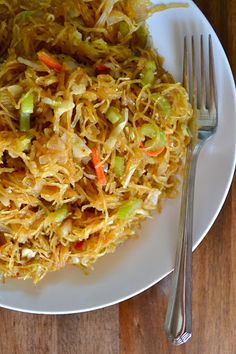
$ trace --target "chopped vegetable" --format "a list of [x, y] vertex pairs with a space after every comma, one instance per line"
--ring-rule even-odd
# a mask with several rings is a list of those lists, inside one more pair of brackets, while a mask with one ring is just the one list
[[114, 164], [113, 168], [114, 172], [117, 177], [121, 177], [123, 175], [124, 171], [124, 158], [120, 156], [116, 156], [114, 160]]
[[97, 63], [96, 65], [95, 63], [95, 70], [97, 75], [100, 74], [108, 74], [110, 72], [110, 68], [105, 65], [101, 63]]
[[34, 258], [37, 252], [34, 251], [28, 248], [23, 248], [22, 251], [21, 256], [22, 254], [22, 258], [27, 258], [29, 259]]
[[125, 172], [124, 176], [122, 180], [122, 184], [124, 188], [128, 188], [129, 182], [130, 184], [131, 179], [135, 172], [140, 162], [140, 161], [135, 158], [129, 160], [125, 168]]
[[21, 19], [25, 20], [29, 18], [35, 14], [35, 11], [25, 10], [23, 11], [21, 11], [18, 15]]
[[162, 95], [158, 93], [153, 93], [152, 95], [152, 99], [159, 105], [165, 116], [167, 119], [170, 116], [171, 112], [171, 106], [168, 100]]
[[75, 242], [74, 247], [75, 249], [79, 251], [83, 249], [83, 246], [85, 241], [83, 240]]
[[24, 135], [25, 136], [21, 136], [18, 140], [18, 145], [20, 150], [23, 151], [28, 151], [30, 149], [32, 136], [28, 136]]
[[153, 82], [155, 77], [156, 65], [154, 61], [150, 60], [149, 60], [145, 62], [144, 68], [141, 74], [142, 82], [145, 85], [154, 83]]
[[123, 203], [123, 205], [119, 208], [118, 212], [118, 216], [121, 220], [125, 220], [127, 219], [134, 214], [136, 210], [141, 208], [142, 206], [142, 200], [138, 199], [132, 199]]
[[147, 69], [143, 71], [142, 76], [142, 82], [144, 85], [151, 84], [152, 84], [153, 80], [154, 82], [155, 74], [152, 69]]
[[119, 26], [119, 30], [122, 35], [122, 36], [126, 36], [129, 32], [130, 31], [129, 26], [127, 23], [128, 22], [123, 21], [121, 22], [120, 22]]
[[50, 214], [50, 216], [53, 222], [59, 223], [63, 221], [68, 215], [69, 213], [67, 205], [63, 205], [62, 207], [58, 209], [54, 212]]
[[89, 157], [91, 153], [91, 149], [89, 149], [84, 140], [80, 138], [77, 134], [74, 134], [73, 137], [73, 143], [72, 150], [74, 158], [81, 160], [82, 159], [86, 157]]
[[159, 129], [156, 125], [149, 123], [147, 123], [142, 125], [141, 130], [142, 135], [143, 135], [152, 139], [156, 137], [158, 132], [158, 128]]
[[156, 137], [153, 139], [147, 140], [144, 145], [145, 145], [145, 148], [152, 148], [159, 149], [165, 146], [166, 142], [166, 137], [165, 133], [160, 130], [157, 133]]
[[116, 143], [119, 136], [124, 129], [128, 121], [128, 109], [124, 109], [122, 118], [119, 122], [114, 128], [111, 133], [107, 141], [105, 142], [104, 147], [104, 148], [107, 152], [112, 150], [114, 147]]
[[151, 138], [147, 140], [146, 140], [144, 144], [143, 143], [143, 142], [140, 143], [140, 147], [145, 150], [145, 153], [150, 156], [158, 156], [164, 149], [166, 145], [166, 135], [157, 125], [149, 123], [145, 123], [147, 124], [143, 124], [140, 130], [141, 130], [141, 134], [145, 137]]
[[28, 131], [30, 128], [30, 114], [22, 113], [20, 115], [20, 131]]
[[106, 115], [106, 118], [113, 124], [117, 123], [121, 118], [121, 114], [119, 110], [117, 110], [119, 109], [113, 106], [110, 106], [108, 110], [105, 115]]
[[75, 30], [73, 34], [73, 44], [75, 45], [79, 45], [81, 43], [82, 39], [82, 34], [77, 30]]
[[156, 69], [156, 64], [154, 60], [149, 60], [147, 61], [146, 61], [145, 65], [145, 69], [149, 70], [147, 69], [149, 69], [153, 71], [154, 73]]
[[140, 26], [136, 32], [136, 35], [138, 44], [141, 48], [145, 48], [147, 44], [148, 36], [148, 31], [146, 27], [146, 26], [141, 25], [143, 26]]
[[188, 126], [185, 126], [187, 125], [182, 123], [181, 125], [181, 129], [184, 135], [185, 136], [190, 137], [191, 135], [190, 131], [189, 130]]
[[50, 68], [56, 71], [56, 72], [60, 72], [63, 71], [63, 67], [55, 58], [43, 51], [39, 51], [41, 52], [38, 52], [38, 57], [40, 61]]
[[20, 114], [20, 131], [28, 131], [30, 128], [30, 116], [34, 109], [33, 95], [32, 93], [28, 93], [21, 99]]
[[72, 256], [72, 264], [76, 264], [75, 265], [80, 263], [80, 261], [79, 257], [75, 256]]
[[95, 170], [97, 175], [98, 180], [102, 186], [106, 184], [106, 177], [103, 169], [100, 163], [100, 158], [96, 147], [93, 147], [92, 150], [92, 159]]
[[62, 99], [60, 98], [52, 99], [47, 97], [43, 97], [41, 101], [46, 104], [52, 107], [52, 108], [56, 108], [60, 107], [63, 103]]
[[140, 146], [141, 148], [145, 150], [145, 152], [148, 156], [155, 157], [161, 154], [165, 148], [165, 146], [164, 146], [161, 148], [157, 150], [153, 151], [154, 150], [149, 150], [145, 149], [144, 145], [141, 141]]

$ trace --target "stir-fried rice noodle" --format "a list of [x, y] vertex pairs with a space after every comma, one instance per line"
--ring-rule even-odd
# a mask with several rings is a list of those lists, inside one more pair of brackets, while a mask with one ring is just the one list
[[53, 0], [34, 1], [24, 0], [1, 0], [0, 5], [0, 218], [0, 272], [3, 277], [31, 278], [37, 283], [47, 272], [57, 270], [68, 264], [74, 264], [87, 270], [101, 256], [115, 250], [118, 245], [128, 238], [133, 237], [140, 222], [149, 216], [151, 211], [160, 208], [160, 200], [176, 196], [179, 183], [177, 176], [181, 170], [190, 136], [188, 125], [192, 113], [186, 92], [162, 67], [162, 60], [151, 46], [148, 31], [143, 21], [154, 12], [178, 5], [152, 5], [149, 1], [137, 0], [69, 0], [65, 1]]

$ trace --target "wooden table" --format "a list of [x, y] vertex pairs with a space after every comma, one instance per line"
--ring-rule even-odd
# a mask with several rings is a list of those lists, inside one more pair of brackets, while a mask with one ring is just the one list
[[[236, 204], [236, 183], [234, 182], [223, 208], [216, 222], [205, 239], [194, 253], [193, 260], [193, 338], [185, 346], [174, 348], [168, 342], [163, 331], [163, 327], [170, 284], [170, 278], [166, 279], [142, 294], [120, 304], [101, 310], [83, 314], [60, 316], [33, 315], [14, 312], [3, 309], [0, 310], [1, 319], [0, 324], [0, 354], [136, 354], [236, 354], [236, 348]], [[236, 74], [236, 0], [198, 0], [197, 3], [213, 25], [228, 55], [235, 76]]]

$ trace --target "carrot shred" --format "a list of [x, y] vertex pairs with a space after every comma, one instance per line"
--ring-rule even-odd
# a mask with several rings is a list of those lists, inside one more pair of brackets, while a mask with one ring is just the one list
[[45, 52], [44, 51], [40, 51], [39, 53], [38, 51], [38, 56], [39, 60], [50, 68], [56, 70], [54, 71], [59, 72], [63, 71], [63, 66], [54, 58]]
[[98, 180], [102, 185], [105, 185], [107, 183], [105, 174], [103, 169], [101, 165], [100, 164], [100, 158], [96, 147], [93, 147], [92, 150], [92, 159], [93, 163], [96, 173]]
[[108, 74], [110, 72], [110, 68], [105, 65], [101, 63], [97, 63], [96, 65], [95, 63], [95, 70], [97, 75], [100, 74]]
[[74, 247], [75, 249], [79, 251], [82, 250], [83, 246], [85, 241], [83, 240], [75, 242]]
[[161, 154], [165, 148], [167, 146], [163, 146], [163, 147], [159, 149], [154, 151], [145, 149], [143, 142], [140, 142], [140, 148], [143, 149], [148, 156], [155, 157]]

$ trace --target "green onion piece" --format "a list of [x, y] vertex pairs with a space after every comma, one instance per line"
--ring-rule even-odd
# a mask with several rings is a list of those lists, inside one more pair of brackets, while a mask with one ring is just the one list
[[30, 128], [30, 114], [24, 113], [20, 113], [20, 131], [28, 131]]
[[146, 61], [145, 65], [145, 69], [149, 69], [153, 71], [154, 72], [155, 72], [157, 68], [156, 65], [155, 61], [151, 60], [147, 60], [149, 61]]
[[107, 119], [113, 124], [117, 123], [121, 118], [121, 116], [120, 112], [116, 107], [112, 106], [111, 106], [106, 113], [106, 115], [105, 113]]
[[117, 177], [121, 177], [123, 175], [124, 171], [124, 158], [120, 156], [116, 156], [114, 160], [114, 164], [113, 168], [114, 172]]
[[181, 129], [184, 135], [185, 136], [189, 137], [190, 135], [189, 129], [187, 125], [185, 124], [187, 123], [182, 123], [181, 125]]
[[164, 132], [160, 130], [159, 131], [156, 137], [145, 142], [144, 144], [145, 148], [150, 148], [150, 150], [158, 150], [162, 148], [166, 145], [166, 136]]
[[122, 220], [125, 220], [134, 214], [136, 210], [141, 208], [142, 206], [142, 200], [138, 199], [133, 199], [128, 201], [127, 201], [123, 203], [123, 205], [119, 208], [118, 213], [118, 218]]
[[20, 131], [28, 131], [30, 128], [30, 114], [33, 113], [34, 105], [33, 98], [33, 94], [31, 93], [27, 93], [23, 98], [21, 102], [20, 113]]
[[157, 102], [157, 103], [160, 107], [167, 119], [170, 116], [171, 112], [171, 106], [168, 100], [162, 95], [158, 93], [154, 93], [151, 95], [153, 100]]
[[23, 151], [29, 151], [30, 149], [32, 136], [28, 136], [24, 135], [25, 136], [21, 136], [18, 140], [18, 144], [16, 145], [18, 145], [20, 150]]
[[145, 48], [147, 44], [148, 35], [148, 31], [146, 27], [147, 26], [140, 26], [136, 32], [136, 36], [137, 38], [138, 44], [141, 48]]
[[141, 128], [141, 134], [146, 137], [151, 138], [144, 142], [144, 144], [145, 148], [149, 148], [152, 150], [157, 150], [161, 148], [166, 145], [166, 135], [157, 125], [149, 123], [145, 123], [147, 124], [143, 124]]
[[123, 22], [120, 22], [119, 26], [119, 30], [122, 35], [122, 36], [126, 36], [129, 32], [130, 28], [129, 30], [129, 26], [125, 21], [121, 21]]
[[55, 211], [56, 212], [51, 213], [51, 215], [53, 222], [61, 223], [59, 222], [61, 222], [67, 217], [69, 212], [67, 206], [65, 205], [63, 206]]
[[77, 30], [75, 30], [73, 34], [72, 41], [74, 45], [77, 45], [81, 43], [82, 39], [82, 34]]
[[151, 69], [146, 69], [142, 72], [141, 77], [142, 75], [142, 81], [143, 85], [152, 84], [154, 80], [155, 76], [155, 74], [153, 70]]
[[156, 137], [158, 133], [159, 128], [155, 125], [150, 123], [147, 123], [142, 125], [141, 130], [142, 135], [146, 136], [152, 139]]
[[20, 11], [19, 15], [21, 18], [25, 20], [26, 19], [34, 15], [35, 11], [25, 10], [21, 12]]

